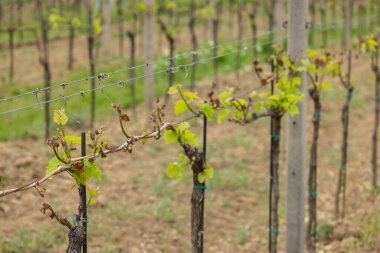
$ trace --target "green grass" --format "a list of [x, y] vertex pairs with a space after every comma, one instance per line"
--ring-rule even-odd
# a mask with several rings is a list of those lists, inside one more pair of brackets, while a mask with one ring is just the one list
[[[44, 120], [42, 106], [38, 106], [33, 108], [20, 111], [3, 116], [7, 121], [0, 121], [0, 141], [5, 141], [13, 139], [28, 138], [35, 139], [42, 136]], [[118, 84], [114, 86], [96, 92], [96, 121], [100, 122], [114, 113], [111, 104], [113, 103], [120, 104], [126, 108], [132, 107], [130, 84], [127, 83], [123, 86]], [[90, 111], [90, 93], [86, 93], [83, 97], [79, 96], [57, 102], [51, 103], [51, 110], [64, 106], [68, 115], [70, 118], [69, 123], [71, 127], [78, 128], [84, 128], [88, 127]], [[235, 64], [236, 54], [218, 58], [220, 75], [233, 72], [235, 69]], [[13, 101], [3, 103], [3, 110], [37, 103], [35, 95], [29, 95]], [[167, 78], [167, 72], [155, 76], [154, 87], [154, 95], [159, 96], [165, 93], [168, 83]], [[197, 81], [213, 75], [213, 61], [206, 62], [197, 64]], [[119, 80], [125, 80], [129, 79], [128, 72], [123, 72], [111, 76], [101, 82], [96, 79], [96, 87], [103, 85], [118, 83]], [[175, 82], [188, 86], [190, 82], [191, 67], [188, 67], [175, 73]], [[65, 95], [71, 94], [90, 89], [90, 83], [87, 81], [65, 87]], [[87, 69], [79, 67], [62, 82], [67, 82], [82, 78], [87, 75]], [[135, 81], [136, 98], [138, 103], [142, 102], [144, 93], [143, 78]], [[5, 95], [16, 95], [24, 92], [17, 87], [10, 85], [3, 85]], [[97, 73], [111, 72], [119, 69], [121, 66], [107, 66], [97, 66]], [[242, 56], [242, 67], [250, 64], [252, 60], [250, 49], [246, 54]], [[191, 56], [176, 59], [175, 66], [187, 64], [191, 62]], [[62, 88], [56, 88], [51, 90], [51, 97], [56, 98], [60, 97], [62, 92]], [[167, 69], [167, 63], [164, 62], [153, 66], [155, 72]], [[220, 49], [218, 53], [221, 54], [236, 50], [235, 46], [228, 46]], [[210, 58], [211, 54], [210, 50], [199, 54], [199, 59]], [[136, 72], [136, 77], [144, 75], [144, 68], [139, 68]], [[44, 95], [41, 91], [37, 96], [39, 101], [43, 101]], [[260, 50], [266, 53], [270, 47], [265, 47]], [[32, 90], [38, 87], [36, 84], [34, 87], [29, 87], [28, 90]], [[53, 132], [54, 128], [52, 125], [51, 129]]]
[[[0, 121], [0, 141], [5, 141], [26, 138], [36, 139], [43, 136], [44, 119], [42, 106], [38, 106], [33, 108], [1, 116], [4, 120]], [[100, 122], [114, 113], [111, 107], [112, 103], [120, 104], [127, 109], [132, 106], [130, 87], [130, 82], [123, 85], [116, 85], [96, 92], [96, 122]], [[51, 103], [51, 111], [64, 106], [70, 119], [69, 123], [72, 128], [85, 129], [89, 127], [90, 103], [90, 93], [86, 93], [84, 96], [77, 96], [63, 101]], [[219, 75], [223, 75], [235, 71], [236, 65], [236, 54], [232, 54], [218, 59], [219, 67]], [[37, 103], [35, 95], [29, 95], [16, 100], [2, 103], [2, 111], [13, 108]], [[213, 60], [197, 64], [197, 81], [201, 80], [207, 77], [213, 77]], [[155, 75], [154, 88], [154, 95], [157, 96], [164, 94], [167, 88], [167, 72]], [[175, 72], [175, 82], [188, 86], [190, 82], [191, 67], [186, 67]], [[129, 79], [129, 72], [123, 72], [110, 76], [101, 83], [96, 79], [96, 87], [116, 83], [120, 80], [125, 80]], [[90, 83], [88, 81], [71, 85], [65, 88], [65, 95], [71, 94], [90, 89]], [[88, 76], [88, 71], [86, 67], [78, 67], [61, 82], [67, 82]], [[329, 35], [329, 45], [335, 45], [340, 44], [343, 27], [338, 27], [337, 29], [328, 31]], [[16, 86], [7, 84], [5, 79], [2, 85], [4, 97], [19, 94], [25, 91]], [[142, 103], [144, 96], [144, 79], [135, 80], [136, 99], [138, 103]], [[111, 72], [120, 69], [120, 64], [113, 63], [116, 65], [101, 65], [97, 66], [97, 73]], [[252, 50], [249, 49], [241, 58], [241, 66], [244, 67], [252, 63]], [[317, 48], [322, 45], [321, 37], [322, 31], [315, 28], [314, 33], [315, 40], [314, 44]], [[218, 54], [221, 55], [236, 50], [236, 44], [219, 48]], [[187, 64], [191, 62], [191, 55], [174, 60], [176, 66]], [[258, 49], [260, 58], [265, 59], [269, 52], [270, 45], [266, 45]], [[153, 66], [155, 72], [163, 70], [167, 68], [167, 62], [163, 62]], [[61, 87], [52, 90], [51, 94], [52, 98], [60, 98], [62, 91]], [[199, 54], [199, 59], [205, 59], [212, 56], [211, 51], [209, 50]], [[136, 72], [137, 77], [144, 75], [144, 68], [139, 68]], [[355, 36], [361, 33], [361, 29], [355, 28], [353, 32]], [[43, 101], [44, 95], [42, 92], [38, 94], [38, 100]], [[250, 47], [251, 40], [243, 43], [243, 47]], [[28, 88], [29, 91], [39, 87], [40, 84]], [[260, 43], [267, 41], [267, 38], [261, 38]], [[51, 131], [55, 130], [53, 125], [51, 125]], [[181, 54], [178, 50], [175, 54]], [[54, 84], [59, 83], [55, 80]], [[332, 36], [333, 33], [337, 35]]]
[[63, 243], [65, 239], [65, 235], [62, 231], [61, 227], [55, 226], [51, 228], [44, 227], [40, 227], [37, 232], [30, 231], [26, 229], [22, 228], [18, 228], [14, 234], [7, 240], [0, 240], [0, 252], [7, 253], [26, 253], [30, 252], [41, 253], [47, 253], [52, 248], [56, 245], [59, 245]]

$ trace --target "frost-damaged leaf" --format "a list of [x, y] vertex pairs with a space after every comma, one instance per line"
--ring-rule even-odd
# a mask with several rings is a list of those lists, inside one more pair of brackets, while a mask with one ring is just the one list
[[175, 103], [174, 110], [175, 115], [179, 115], [185, 112], [187, 108], [186, 102], [183, 100], [179, 100]]
[[164, 136], [163, 136], [166, 143], [169, 144], [173, 142], [177, 141], [178, 137], [177, 133], [171, 130], [165, 130]]
[[47, 166], [46, 167], [45, 171], [45, 175], [48, 175], [55, 171], [58, 167], [62, 165], [62, 163], [56, 158], [58, 157], [53, 157], [49, 162]]
[[172, 86], [171, 86], [168, 91], [167, 93], [170, 95], [173, 95], [178, 93], [180, 89], [181, 90], [182, 89], [182, 85], [178, 85], [180, 84]]
[[55, 110], [54, 113], [53, 119], [56, 124], [59, 125], [63, 126], [67, 124], [68, 120], [68, 118], [65, 113], [64, 109], [62, 108], [63, 109]]
[[64, 139], [67, 140], [65, 141], [69, 143], [80, 144], [81, 142], [81, 137], [74, 136], [68, 135], [69, 136], [65, 136]]
[[225, 108], [224, 108], [220, 110], [218, 114], [218, 118], [217, 121], [218, 123], [222, 123], [228, 116], [230, 112], [229, 109]]
[[213, 119], [214, 111], [214, 110], [210, 104], [203, 102], [199, 104], [199, 106], [200, 110], [204, 113], [208, 121], [211, 121]]
[[84, 170], [82, 173], [74, 172], [73, 175], [75, 178], [78, 184], [81, 184], [86, 185], [86, 184], [90, 178], [94, 178], [96, 181], [101, 182], [102, 173], [101, 171], [95, 162], [90, 162], [87, 160], [85, 160], [84, 165]]

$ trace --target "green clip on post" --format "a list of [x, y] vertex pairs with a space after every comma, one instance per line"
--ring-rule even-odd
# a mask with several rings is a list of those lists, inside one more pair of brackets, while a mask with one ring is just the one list
[[314, 115], [317, 117], [321, 117], [322, 112], [318, 111], [319, 112], [315, 112]]
[[347, 169], [347, 164], [346, 163], [342, 163], [340, 167], [340, 168], [344, 170]]
[[318, 193], [319, 192], [309, 192], [309, 196], [312, 197], [317, 197]]
[[269, 228], [269, 232], [273, 234], [278, 235], [280, 234], [280, 230], [272, 228]]
[[203, 185], [193, 185], [193, 188], [197, 189], [201, 189], [208, 190], [208, 187]]
[[272, 134], [271, 137], [273, 139], [279, 139], [280, 137], [280, 135], [278, 134]]

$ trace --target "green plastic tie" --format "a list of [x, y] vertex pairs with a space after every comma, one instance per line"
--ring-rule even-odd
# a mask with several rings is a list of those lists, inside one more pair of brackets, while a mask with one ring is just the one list
[[280, 137], [280, 135], [278, 134], [272, 134], [271, 137], [273, 139], [279, 139]]
[[342, 169], [347, 169], [347, 164], [346, 163], [342, 163], [340, 167]]
[[317, 117], [321, 117], [322, 112], [318, 111], [313, 114]]
[[272, 228], [269, 228], [269, 232], [273, 234], [278, 235], [280, 234], [280, 230]]
[[317, 197], [318, 193], [319, 192], [309, 192], [309, 196], [312, 197]]
[[205, 185], [193, 185], [193, 188], [196, 189], [202, 189], [206, 190], [209, 188]]

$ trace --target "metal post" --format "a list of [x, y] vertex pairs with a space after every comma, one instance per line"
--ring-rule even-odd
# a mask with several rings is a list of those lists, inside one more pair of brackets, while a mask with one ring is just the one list
[[[305, 193], [306, 149], [307, 151], [306, 138], [307, 110], [307, 79], [306, 72], [298, 73], [302, 80], [300, 88], [304, 95], [304, 100], [298, 104], [299, 113], [296, 117], [287, 116], [287, 157], [286, 161], [287, 165], [287, 183], [286, 216], [286, 253], [304, 253], [304, 225]], [[290, 59], [295, 62], [299, 62], [307, 55], [307, 21], [309, 0], [289, 0], [288, 5], [288, 50]]]
[[[204, 244], [204, 206], [205, 194], [206, 184], [205, 182], [201, 184], [202, 186], [202, 190], [201, 188], [202, 193], [201, 210], [201, 229], [202, 233], [200, 237], [201, 238], [200, 243], [200, 252], [203, 252]], [[206, 166], [206, 161], [207, 141], [207, 119], [205, 115], [203, 115], [203, 150], [204, 162], [204, 166]]]
[[[81, 218], [83, 227], [84, 227], [85, 232], [85, 236], [83, 244], [83, 253], [87, 253], [87, 203], [86, 190], [86, 186], [84, 185], [80, 185], [81, 191], [82, 197], [81, 195], [82, 205], [82, 216]], [[82, 156], [86, 156], [86, 135], [87, 134], [83, 133], [81, 135], [81, 154]]]

